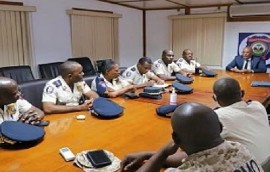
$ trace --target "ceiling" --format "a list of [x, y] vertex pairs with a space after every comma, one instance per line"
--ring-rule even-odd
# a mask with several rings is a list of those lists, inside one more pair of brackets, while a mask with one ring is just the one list
[[184, 8], [188, 9], [193, 8], [214, 7], [228, 6], [232, 4], [245, 4], [270, 3], [270, 0], [97, 0], [100, 1], [124, 6], [141, 10], [156, 10], [175, 9], [179, 9]]

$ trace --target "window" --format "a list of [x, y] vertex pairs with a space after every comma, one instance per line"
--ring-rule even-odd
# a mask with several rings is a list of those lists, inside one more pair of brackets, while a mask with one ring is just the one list
[[94, 61], [104, 59], [111, 58], [117, 61], [119, 60], [118, 49], [118, 20], [122, 15], [105, 12], [107, 13], [93, 11], [77, 10], [68, 10], [67, 13], [71, 15], [72, 46], [73, 57], [82, 57], [86, 56], [90, 58]]

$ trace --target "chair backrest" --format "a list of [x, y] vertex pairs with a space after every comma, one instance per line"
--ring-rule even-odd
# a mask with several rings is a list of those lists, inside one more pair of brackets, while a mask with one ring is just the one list
[[95, 79], [96, 75], [91, 75], [93, 76], [84, 76], [84, 78], [83, 78], [87, 85], [91, 88], [92, 81]]
[[40, 75], [42, 79], [49, 79], [57, 77], [59, 74], [59, 66], [64, 62], [55, 62], [53, 63], [41, 64], [37, 65], [39, 66]]
[[42, 98], [43, 90], [45, 86], [45, 84], [50, 80], [41, 79], [39, 80], [35, 80], [27, 82], [26, 82], [19, 84], [23, 98], [30, 102], [32, 105], [37, 107], [41, 109], [42, 109]]
[[102, 72], [102, 66], [104, 66], [106, 61], [110, 61], [113, 59], [102, 59], [104, 60], [99, 60], [95, 61], [97, 72], [100, 73]]
[[269, 172], [270, 170], [270, 155], [267, 160], [266, 160], [262, 163], [262, 167], [265, 172]]
[[81, 64], [82, 65], [84, 74], [88, 76], [91, 75], [95, 75], [96, 73], [95, 69], [92, 64], [91, 60], [87, 57], [78, 57], [74, 58], [70, 58], [67, 60], [71, 61], [75, 61]]
[[31, 70], [31, 67], [27, 65], [23, 65], [25, 66], [12, 66], [4, 67], [0, 68], [0, 72], [2, 76], [7, 77], [13, 79], [19, 84], [23, 82], [30, 81], [35, 79]]

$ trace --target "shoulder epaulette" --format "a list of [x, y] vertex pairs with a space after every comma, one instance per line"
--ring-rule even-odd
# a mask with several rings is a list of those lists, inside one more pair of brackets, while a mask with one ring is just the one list
[[60, 87], [62, 84], [60, 80], [57, 80], [53, 82], [53, 85], [57, 86], [55, 87]]

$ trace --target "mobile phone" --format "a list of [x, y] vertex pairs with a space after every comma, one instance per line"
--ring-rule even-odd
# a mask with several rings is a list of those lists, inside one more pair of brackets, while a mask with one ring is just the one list
[[51, 121], [39, 121], [41, 122], [36, 125], [38, 126], [48, 126], [50, 122]]
[[107, 154], [102, 150], [93, 150], [95, 151], [91, 151], [87, 152], [86, 156], [87, 158], [95, 168], [100, 168], [111, 164], [112, 163]]
[[59, 152], [65, 160], [66, 161], [70, 161], [75, 159], [75, 156], [72, 152], [68, 147], [62, 147], [64, 148], [60, 148], [59, 151]]

